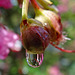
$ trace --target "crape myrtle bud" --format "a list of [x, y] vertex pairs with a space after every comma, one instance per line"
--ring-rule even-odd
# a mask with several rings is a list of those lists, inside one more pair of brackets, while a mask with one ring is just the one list
[[62, 39], [62, 26], [60, 16], [53, 12], [48, 10], [42, 10], [41, 12], [42, 14], [38, 16], [36, 14], [36, 18], [34, 19], [36, 19], [43, 23], [43, 25], [46, 31], [49, 33], [50, 37], [50, 41], [54, 42], [58, 41]]
[[50, 41], [54, 42], [58, 42], [62, 40], [62, 26], [60, 16], [54, 12], [50, 10], [45, 10], [39, 7], [35, 0], [31, 0], [31, 2], [35, 10], [35, 19], [39, 21], [43, 24], [44, 29], [49, 33], [50, 37]]
[[42, 25], [41, 22], [38, 21], [33, 19], [30, 19], [30, 21], [29, 19], [27, 23], [26, 19], [24, 22], [23, 20], [20, 26], [21, 32], [22, 42], [25, 49], [27, 49], [27, 51], [28, 53], [37, 54], [43, 53], [46, 47], [48, 46], [50, 38], [48, 32], [45, 30], [44, 29], [41, 25]]

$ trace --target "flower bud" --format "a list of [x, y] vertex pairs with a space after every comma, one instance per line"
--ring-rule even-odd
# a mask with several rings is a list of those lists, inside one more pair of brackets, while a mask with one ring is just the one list
[[[50, 41], [58, 43], [61, 39], [62, 41], [62, 26], [60, 18], [60, 16], [54, 12], [49, 10], [45, 10], [39, 7], [36, 1], [37, 0], [31, 0], [31, 2], [35, 10], [35, 19], [39, 21], [43, 24], [44, 29], [49, 33], [50, 37]], [[42, 1], [43, 0], [41, 0], [41, 1]]]
[[[36, 17], [34, 18], [39, 21], [42, 22], [45, 29], [49, 33], [50, 36], [50, 41], [55, 42], [61, 39], [61, 36], [62, 36], [62, 24], [61, 24], [60, 16], [58, 15], [57, 14], [51, 11], [48, 10], [39, 9], [38, 12], [36, 12]], [[37, 13], [40, 12], [40, 14]], [[39, 15], [39, 16], [38, 16]]]
[[36, 19], [36, 21], [33, 19], [29, 19], [28, 22], [24, 21], [22, 22], [20, 27], [21, 31], [21, 36], [23, 45], [26, 50], [27, 48], [27, 52], [31, 54], [38, 54], [43, 53], [46, 47], [48, 46], [50, 38], [49, 39], [49, 35], [47, 31], [43, 29], [42, 25], [41, 27], [42, 24], [38, 21]]

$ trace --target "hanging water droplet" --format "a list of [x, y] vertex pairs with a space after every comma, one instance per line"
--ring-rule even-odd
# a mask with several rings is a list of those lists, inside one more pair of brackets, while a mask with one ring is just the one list
[[35, 68], [38, 67], [42, 64], [43, 60], [43, 53], [41, 54], [32, 54], [26, 53], [26, 56], [27, 62], [29, 65], [30, 66]]

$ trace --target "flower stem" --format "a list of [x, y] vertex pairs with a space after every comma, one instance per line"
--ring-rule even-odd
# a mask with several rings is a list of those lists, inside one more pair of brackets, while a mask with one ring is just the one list
[[37, 0], [43, 7], [44, 9], [51, 10], [57, 13], [59, 12], [57, 8], [53, 5], [51, 4], [54, 4], [50, 1], [44, 0]]
[[52, 3], [50, 0], [49, 2], [45, 0], [37, 0], [40, 4], [46, 8], [48, 8], [48, 5], [51, 5]]
[[42, 10], [37, 3], [36, 0], [30, 0], [34, 8], [36, 16], [40, 16], [38, 15], [42, 14]]
[[23, 0], [17, 0], [20, 8], [22, 8], [22, 6]]
[[66, 50], [59, 47], [51, 42], [50, 43], [51, 45], [63, 52], [70, 53], [75, 53], [75, 50]]
[[22, 20], [27, 20], [27, 14], [28, 10], [29, 0], [23, 0], [22, 11]]
[[31, 0], [32, 6], [33, 4], [34, 9], [40, 9], [40, 8], [37, 3], [36, 0]]

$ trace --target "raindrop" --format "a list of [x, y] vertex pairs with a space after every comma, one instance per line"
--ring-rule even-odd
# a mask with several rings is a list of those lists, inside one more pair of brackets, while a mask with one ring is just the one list
[[41, 54], [34, 54], [26, 53], [26, 58], [27, 62], [29, 65], [30, 66], [35, 68], [40, 66], [42, 64], [43, 60], [43, 53]]

